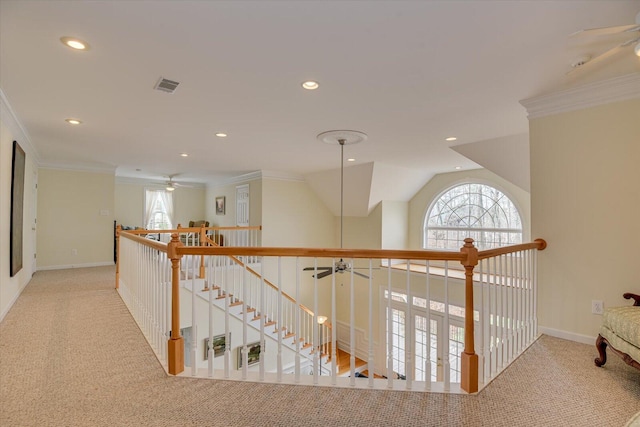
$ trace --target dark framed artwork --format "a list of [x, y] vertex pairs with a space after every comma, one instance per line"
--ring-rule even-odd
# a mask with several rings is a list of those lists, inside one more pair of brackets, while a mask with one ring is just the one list
[[216, 214], [219, 215], [225, 215], [225, 196], [220, 196], [215, 198], [215, 206]]
[[23, 268], [23, 216], [24, 194], [25, 162], [25, 152], [16, 141], [13, 141], [12, 173], [11, 190], [11, 214], [10, 237], [10, 277], [14, 276]]
[[[229, 333], [229, 345], [226, 341], [226, 335], [224, 334], [217, 335], [213, 337], [213, 344], [214, 358], [217, 357], [222, 356], [226, 350], [227, 346], [228, 345], [230, 346], [231, 338], [231, 333]], [[204, 339], [204, 360], [208, 360], [208, 355], [209, 339], [208, 337]]]

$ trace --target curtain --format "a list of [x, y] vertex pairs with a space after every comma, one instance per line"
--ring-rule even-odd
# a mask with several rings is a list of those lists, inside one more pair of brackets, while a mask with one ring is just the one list
[[165, 209], [165, 213], [167, 217], [167, 221], [169, 225], [169, 229], [173, 229], [174, 220], [173, 219], [174, 215], [173, 200], [173, 193], [166, 191], [160, 191], [159, 196], [163, 203]]
[[152, 229], [156, 228], [158, 218], [156, 218], [156, 214], [161, 213], [167, 224], [167, 228], [172, 229], [173, 227], [173, 220], [174, 210], [172, 193], [164, 190], [145, 190], [145, 200], [144, 227], [147, 229]]
[[144, 213], [143, 224], [144, 228], [148, 229], [152, 219], [153, 211], [155, 203], [155, 198], [154, 194], [156, 190], [145, 190], [145, 209]]

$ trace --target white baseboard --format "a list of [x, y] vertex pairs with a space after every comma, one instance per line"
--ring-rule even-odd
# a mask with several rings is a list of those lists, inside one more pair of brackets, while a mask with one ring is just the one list
[[5, 317], [13, 306], [30, 281], [32, 279], [30, 279], [23, 284], [19, 290], [14, 296], [7, 307], [6, 308], [1, 314], [0, 312], [0, 322], [2, 322], [3, 321]]
[[36, 271], [57, 270], [67, 269], [82, 268], [96, 267], [105, 266], [111, 266], [116, 265], [111, 261], [109, 262], [91, 263], [79, 264], [63, 265], [51, 266], [37, 267]]
[[596, 337], [580, 334], [570, 332], [541, 326], [538, 326], [538, 331], [543, 334], [576, 342], [591, 345], [595, 345]]

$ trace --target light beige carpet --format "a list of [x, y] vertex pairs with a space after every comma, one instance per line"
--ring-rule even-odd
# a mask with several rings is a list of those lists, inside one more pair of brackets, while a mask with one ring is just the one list
[[476, 396], [323, 388], [247, 383], [172, 377], [166, 376], [114, 288], [114, 267], [93, 268], [38, 272], [0, 325], [0, 426], [347, 426], [623, 426], [640, 408], [640, 371], [630, 368], [613, 354], [604, 368], [594, 367], [595, 347], [543, 336], [498, 378]]

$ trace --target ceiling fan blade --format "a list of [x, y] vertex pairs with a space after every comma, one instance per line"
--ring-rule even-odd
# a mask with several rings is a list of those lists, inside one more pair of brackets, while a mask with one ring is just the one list
[[368, 279], [370, 279], [370, 277], [364, 274], [351, 270], [352, 273], [361, 277]]
[[316, 278], [320, 279], [332, 274], [333, 272], [333, 270], [331, 269], [328, 270], [321, 273], [319, 273], [315, 276], [311, 276]]
[[595, 36], [615, 34], [627, 32], [640, 31], [640, 25], [633, 24], [631, 25], [595, 28], [580, 30], [573, 33], [568, 37], [583, 36]]
[[577, 71], [585, 68], [599, 62], [616, 54], [620, 51], [640, 41], [640, 37], [636, 37], [638, 38], [631, 39], [619, 45], [614, 47], [595, 57], [590, 60], [582, 65], [574, 68], [565, 74], [569, 75]]
[[302, 269], [304, 270], [302, 271], [312, 271], [317, 269], [318, 270], [331, 270], [334, 268], [332, 267], [306, 267]]

